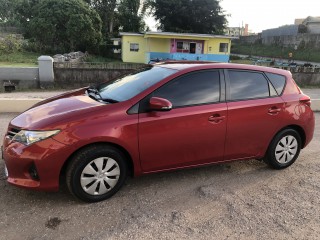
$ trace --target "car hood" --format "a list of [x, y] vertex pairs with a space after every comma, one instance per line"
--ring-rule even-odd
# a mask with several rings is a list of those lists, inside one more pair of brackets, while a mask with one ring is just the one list
[[38, 130], [47, 129], [60, 123], [66, 122], [70, 118], [77, 117], [88, 113], [96, 110], [97, 108], [105, 106], [107, 104], [96, 101], [88, 96], [83, 94], [81, 95], [71, 96], [67, 93], [65, 96], [61, 96], [44, 101], [40, 104], [38, 104], [14, 118], [11, 122], [11, 125], [24, 129], [34, 130]]

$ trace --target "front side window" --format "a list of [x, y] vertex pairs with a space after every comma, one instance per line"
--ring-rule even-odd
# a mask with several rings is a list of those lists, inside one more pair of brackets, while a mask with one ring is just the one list
[[137, 43], [130, 43], [130, 51], [138, 52], [139, 50], [139, 44]]
[[229, 70], [230, 88], [230, 100], [239, 100], [259, 98], [269, 97], [269, 84], [267, 80], [264, 76], [263, 74], [255, 72], [237, 71], [233, 70]]
[[198, 72], [187, 74], [171, 81], [157, 90], [151, 95], [167, 99], [172, 102], [173, 108], [195, 105], [212, 103], [219, 102], [220, 98], [220, 90], [219, 71], [202, 71]]

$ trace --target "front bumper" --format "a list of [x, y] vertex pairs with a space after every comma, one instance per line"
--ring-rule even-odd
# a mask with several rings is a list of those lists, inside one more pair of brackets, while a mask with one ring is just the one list
[[35, 143], [29, 146], [26, 146], [18, 142], [15, 142], [6, 137], [4, 140], [3, 149], [3, 157], [7, 171], [7, 181], [11, 184], [20, 187], [46, 191], [57, 191], [59, 188], [59, 181], [61, 169], [63, 165], [70, 153], [67, 146], [51, 138]]

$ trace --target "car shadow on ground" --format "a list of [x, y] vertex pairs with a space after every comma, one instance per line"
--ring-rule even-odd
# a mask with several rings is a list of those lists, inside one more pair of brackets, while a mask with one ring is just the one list
[[[244, 185], [256, 184], [261, 181], [265, 181], [277, 174], [277, 171], [271, 170], [268, 166], [261, 162], [254, 160], [248, 160], [207, 166], [174, 171], [157, 173], [145, 175], [137, 178], [128, 178], [124, 186], [117, 194], [107, 201], [114, 201], [112, 199], [141, 197], [145, 199], [163, 196], [167, 198], [178, 193], [183, 194], [187, 194], [205, 186], [213, 186], [217, 192], [221, 191], [226, 188], [235, 190]], [[74, 198], [68, 191], [66, 184], [61, 184], [59, 192], [42, 192], [19, 188], [12, 186], [6, 182], [4, 175], [1, 175], [0, 182], [2, 200], [9, 201], [13, 199], [19, 204], [30, 203], [38, 204], [40, 202], [45, 202], [56, 205], [75, 204], [88, 204]], [[3, 172], [4, 164], [0, 164], [0, 172]]]

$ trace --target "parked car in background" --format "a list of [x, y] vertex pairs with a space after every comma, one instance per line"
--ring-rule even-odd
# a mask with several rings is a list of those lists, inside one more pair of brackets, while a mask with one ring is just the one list
[[305, 63], [304, 62], [303, 67], [312, 67], [314, 66], [310, 63]]
[[301, 149], [305, 148], [312, 139], [315, 125], [314, 115], [310, 107], [311, 102], [309, 97], [303, 93], [295, 83], [290, 72], [278, 69], [257, 66], [222, 63], [182, 63], [176, 62], [149, 66], [134, 73], [110, 82], [69, 92], [53, 98], [45, 100], [16, 117], [10, 122], [3, 144], [3, 156], [6, 168], [7, 181], [14, 185], [31, 189], [51, 191], [58, 190], [60, 177], [65, 176], [66, 183], [71, 193], [82, 201], [95, 202], [109, 198], [120, 189], [128, 175], [137, 176], [144, 174], [237, 160], [254, 159], [263, 160], [275, 169], [283, 169], [294, 163], [298, 157]]

